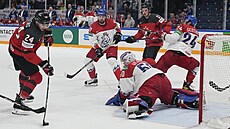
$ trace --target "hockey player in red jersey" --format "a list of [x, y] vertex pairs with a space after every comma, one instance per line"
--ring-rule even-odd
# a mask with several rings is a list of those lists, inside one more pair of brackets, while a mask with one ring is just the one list
[[193, 81], [199, 69], [199, 63], [196, 59], [191, 56], [192, 52], [192, 50], [195, 46], [198, 40], [199, 34], [195, 26], [197, 24], [197, 20], [195, 16], [191, 15], [187, 15], [184, 24], [182, 24], [178, 26], [173, 34], [167, 34], [163, 33], [162, 36], [165, 41], [169, 43], [166, 53], [160, 58], [155, 67], [161, 70], [166, 73], [169, 68], [174, 65], [176, 65], [185, 69], [188, 70], [187, 76], [186, 77], [186, 81], [184, 81], [183, 88], [189, 90], [195, 90], [190, 86]]
[[144, 36], [148, 39], [144, 40], [146, 41], [146, 46], [143, 53], [143, 58], [142, 60], [146, 61], [153, 66], [154, 66], [156, 62], [155, 61], [157, 54], [161, 46], [163, 46], [163, 41], [161, 38], [162, 28], [164, 32], [169, 33], [170, 33], [172, 27], [171, 23], [167, 21], [159, 15], [158, 14], [150, 13], [150, 8], [148, 5], [144, 4], [142, 7], [141, 11], [143, 16], [139, 19], [139, 25], [138, 23], [139, 31], [133, 36], [129, 36], [125, 41], [128, 43], [132, 43], [136, 42], [136, 40], [142, 39]]
[[[41, 46], [43, 39], [46, 46], [48, 45], [51, 46], [53, 42], [52, 35], [51, 37], [50, 32], [46, 36], [46, 33], [50, 23], [50, 19], [48, 13], [42, 10], [36, 12], [35, 16], [32, 21], [33, 22], [25, 22], [20, 25], [14, 32], [9, 42], [9, 53], [13, 60], [14, 66], [16, 71], [20, 71], [19, 76], [20, 89], [19, 94], [16, 94], [16, 98], [15, 101], [20, 104], [24, 105], [23, 100], [31, 98], [30, 94], [31, 94], [36, 86], [42, 82], [42, 76], [39, 70], [38, 66], [40, 66], [44, 71], [47, 75], [52, 76], [54, 70], [47, 60], [42, 60], [36, 53], [37, 49]], [[11, 112], [15, 114], [26, 113], [23, 111], [27, 111], [27, 109], [22, 106], [15, 104], [13, 106], [14, 110]]]
[[199, 107], [198, 99], [199, 93], [191, 91], [180, 89], [172, 89], [170, 81], [167, 77], [161, 70], [154, 68], [148, 63], [144, 61], [139, 61], [135, 59], [135, 55], [129, 51], [122, 53], [120, 59], [123, 64], [125, 69], [121, 70], [120, 89], [117, 94], [106, 102], [106, 105], [114, 105], [118, 106], [122, 105], [125, 106], [126, 113], [128, 118], [136, 118], [140, 117], [147, 116], [153, 111], [152, 107], [158, 97], [161, 101], [161, 102], [167, 105], [175, 105], [179, 107], [195, 109]]
[[[89, 39], [93, 46], [87, 54], [85, 59], [85, 63], [86, 63], [93, 59], [96, 63], [104, 54], [105, 53], [106, 54], [106, 58], [112, 69], [115, 76], [118, 81], [120, 80], [120, 66], [118, 61], [117, 60], [117, 56], [118, 46], [116, 45], [121, 39], [122, 34], [119, 26], [114, 20], [106, 18], [106, 11], [101, 9], [100, 8], [97, 12], [98, 20], [91, 25], [89, 31]], [[85, 86], [97, 86], [98, 81], [95, 67], [93, 63], [93, 62], [87, 66], [87, 70], [89, 75], [91, 79], [86, 81], [85, 82]]]

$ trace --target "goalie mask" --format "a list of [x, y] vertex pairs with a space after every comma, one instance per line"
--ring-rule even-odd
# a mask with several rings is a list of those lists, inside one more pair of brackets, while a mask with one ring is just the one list
[[135, 60], [136, 60], [135, 53], [134, 55], [131, 51], [127, 51], [123, 53], [120, 57], [120, 59], [123, 65], [127, 66], [128, 65]]

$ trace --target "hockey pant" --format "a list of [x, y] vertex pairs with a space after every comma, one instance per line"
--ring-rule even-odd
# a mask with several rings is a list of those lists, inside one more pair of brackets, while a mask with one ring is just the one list
[[181, 52], [177, 51], [168, 50], [158, 61], [155, 67], [161, 70], [165, 73], [167, 73], [167, 71], [171, 66], [176, 65], [187, 70], [188, 70], [188, 72], [186, 76], [186, 82], [189, 83], [193, 82], [194, 79], [199, 69], [199, 62], [194, 58], [193, 57], [189, 57], [185, 55]]
[[153, 108], [152, 107], [155, 103], [156, 99], [160, 98], [161, 103], [163, 103], [167, 105], [171, 104], [172, 102], [173, 93], [170, 81], [169, 80], [165, 75], [166, 74], [157, 74], [155, 75], [147, 80], [148, 81], [145, 81], [139, 89], [138, 94], [141, 99], [148, 103], [149, 108]]

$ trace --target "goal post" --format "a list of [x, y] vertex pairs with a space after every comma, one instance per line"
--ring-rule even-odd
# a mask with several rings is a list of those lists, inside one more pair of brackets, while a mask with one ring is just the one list
[[215, 128], [230, 128], [230, 35], [214, 34], [207, 34], [202, 37], [201, 44], [200, 67], [200, 97], [199, 102], [200, 100], [199, 111], [199, 123], [204, 123]]

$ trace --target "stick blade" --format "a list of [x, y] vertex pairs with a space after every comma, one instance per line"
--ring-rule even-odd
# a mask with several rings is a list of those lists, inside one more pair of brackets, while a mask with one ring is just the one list
[[63, 75], [67, 78], [71, 79], [75, 76], [73, 75], [71, 75], [66, 73]]
[[37, 109], [31, 110], [34, 112], [38, 114], [43, 113], [46, 111], [46, 108], [42, 107]]

